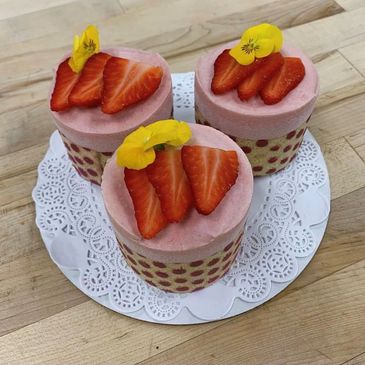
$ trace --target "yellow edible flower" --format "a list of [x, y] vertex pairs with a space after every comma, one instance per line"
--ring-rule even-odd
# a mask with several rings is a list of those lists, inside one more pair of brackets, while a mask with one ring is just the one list
[[178, 146], [182, 145], [188, 141], [192, 134], [190, 129], [188, 123], [170, 119], [172, 120], [161, 120], [144, 127], [142, 126], [127, 136], [124, 140], [121, 146], [118, 147], [116, 156], [118, 165], [122, 167], [138, 170], [142, 169], [153, 163], [155, 159], [155, 151], [154, 147], [158, 145], [165, 144], [173, 146]]
[[99, 35], [97, 27], [93, 25], [89, 25], [82, 34], [81, 37], [75, 34], [72, 53], [69, 63], [71, 68], [74, 72], [79, 73], [83, 68], [87, 60], [94, 54], [99, 52], [99, 46], [100, 48], [99, 39]]
[[274, 25], [264, 23], [248, 29], [244, 32], [239, 43], [228, 52], [236, 61], [242, 65], [247, 65], [253, 63], [256, 58], [263, 58], [274, 52], [279, 52], [282, 46], [283, 40], [282, 33], [278, 27]]

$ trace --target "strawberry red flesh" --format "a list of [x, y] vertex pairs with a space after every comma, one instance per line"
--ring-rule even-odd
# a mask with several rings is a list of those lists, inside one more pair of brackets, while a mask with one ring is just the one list
[[117, 113], [126, 107], [147, 99], [150, 96], [157, 90], [161, 82], [163, 72], [161, 67], [155, 66], [118, 57], [111, 57], [106, 64], [103, 75], [104, 85], [102, 101], [102, 110], [104, 113], [111, 114]]
[[160, 201], [153, 186], [150, 182], [147, 175], [146, 169], [138, 170], [134, 170], [125, 168], [124, 173], [124, 179], [133, 203], [138, 228], [142, 236], [147, 239], [150, 239], [156, 236], [168, 223], [166, 218], [162, 212]]
[[257, 95], [263, 88], [268, 81], [272, 78], [275, 73], [282, 65], [284, 61], [282, 54], [278, 53], [273, 53], [266, 57], [261, 59], [259, 66], [254, 73], [245, 79], [238, 87], [238, 95], [241, 100], [248, 100], [253, 97]]
[[220, 149], [201, 146], [184, 146], [182, 149], [182, 159], [183, 165], [192, 189], [194, 200], [194, 204], [199, 213], [207, 215], [213, 212], [229, 190], [234, 185], [238, 175], [239, 165], [236, 151], [225, 151]]
[[81, 72], [80, 77], [71, 92], [69, 98], [69, 103], [74, 106], [85, 107], [90, 107], [100, 105], [102, 97], [103, 85], [103, 73], [106, 62], [112, 57], [110, 55], [101, 52], [94, 55], [88, 59]]
[[79, 78], [79, 74], [72, 71], [72, 70], [68, 63], [69, 62], [69, 58], [61, 63], [57, 69], [56, 78], [54, 89], [51, 97], [50, 106], [51, 110], [57, 112], [64, 111], [70, 108], [72, 106], [69, 102], [69, 96], [74, 86], [77, 82]]
[[271, 105], [279, 102], [292, 90], [298, 86], [298, 85], [303, 79], [305, 75], [305, 68], [300, 58], [290, 57], [284, 57], [284, 62], [281, 68], [276, 72], [272, 78], [264, 87], [261, 91], [260, 95], [265, 104]]
[[214, 94], [222, 94], [236, 88], [241, 82], [255, 71], [258, 67], [260, 63], [260, 60], [257, 60], [253, 63], [247, 66], [241, 65], [229, 54], [229, 49], [226, 49], [218, 56], [214, 64], [214, 75], [211, 84], [211, 89]]
[[191, 188], [188, 180], [182, 165], [181, 156], [181, 151], [174, 149], [169, 149], [157, 152], [156, 153], [156, 158], [154, 162], [146, 168], [148, 177], [155, 189], [161, 203], [161, 208], [165, 216], [169, 222], [180, 222], [186, 215], [191, 207], [192, 207], [193, 199]]

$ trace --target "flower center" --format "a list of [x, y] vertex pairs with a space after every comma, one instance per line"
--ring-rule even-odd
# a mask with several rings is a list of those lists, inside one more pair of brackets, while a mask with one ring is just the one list
[[247, 54], [249, 54], [259, 49], [259, 46], [255, 43], [254, 39], [250, 38], [247, 44], [242, 45], [241, 50]]
[[92, 53], [96, 50], [96, 45], [94, 41], [95, 40], [89, 39], [91, 40], [85, 41], [83, 42], [83, 46], [86, 51]]

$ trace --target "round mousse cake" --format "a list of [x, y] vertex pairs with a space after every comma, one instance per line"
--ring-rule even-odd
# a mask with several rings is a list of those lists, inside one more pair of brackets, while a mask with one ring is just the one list
[[214, 64], [218, 56], [225, 50], [234, 47], [239, 41], [234, 41], [223, 45], [204, 55], [198, 61], [195, 74], [195, 88], [196, 122], [202, 124], [211, 126], [230, 136], [242, 149], [246, 154], [252, 166], [254, 175], [259, 176], [273, 173], [285, 167], [294, 157], [301, 144], [308, 121], [313, 111], [316, 99], [319, 93], [319, 84], [317, 71], [310, 59], [299, 49], [284, 45], [280, 51], [282, 57], [293, 57], [300, 58], [305, 68], [305, 75], [301, 82], [278, 103], [271, 105], [266, 105], [258, 95], [243, 101], [238, 97], [236, 89], [220, 95], [214, 94], [211, 89], [211, 84], [214, 73]]
[[122, 252], [128, 263], [137, 274], [148, 283], [161, 289], [173, 292], [190, 292], [201, 289], [213, 283], [223, 276], [229, 269], [239, 250], [245, 223], [253, 192], [253, 178], [250, 164], [246, 156], [235, 142], [222, 133], [210, 127], [191, 124], [192, 136], [187, 144], [189, 146], [202, 146], [211, 147], [227, 151], [236, 151], [238, 160], [238, 173], [236, 181], [213, 212], [208, 215], [200, 214], [195, 208], [191, 209], [187, 215], [181, 222], [170, 224], [151, 239], [146, 239], [142, 237], [138, 229], [134, 215], [133, 203], [125, 183], [125, 169], [116, 164], [116, 153], [106, 164], [101, 185], [104, 203]]
[[[166, 61], [158, 54], [127, 48], [112, 48], [101, 51], [109, 55], [147, 64], [153, 66], [158, 66], [164, 71], [160, 84], [155, 92], [146, 99], [122, 109], [122, 110], [113, 114], [107, 114], [103, 112], [100, 106], [92, 107], [72, 107], [68, 110], [57, 112], [51, 110], [53, 118], [62, 138], [70, 159], [80, 176], [94, 183], [100, 184], [102, 172], [107, 159], [111, 156], [124, 138], [132, 131], [142, 125], [147, 125], [157, 120], [170, 118], [172, 114], [172, 90], [171, 75]], [[50, 98], [53, 92], [55, 84], [55, 76], [51, 87]], [[56, 75], [57, 67], [54, 74]], [[66, 56], [61, 62], [67, 58]]]

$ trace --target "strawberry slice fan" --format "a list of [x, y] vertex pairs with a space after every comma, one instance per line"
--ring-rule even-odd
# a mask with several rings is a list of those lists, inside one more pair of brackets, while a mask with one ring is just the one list
[[127, 107], [142, 101], [150, 97], [159, 88], [163, 74], [161, 67], [149, 65], [141, 62], [137, 62], [123, 58], [112, 56], [102, 52], [93, 55], [87, 61], [80, 73], [73, 72], [69, 64], [69, 58], [62, 62], [57, 71], [55, 85], [51, 99], [51, 110], [59, 112], [67, 110], [73, 107], [93, 107], [101, 105], [101, 110], [107, 114], [115, 114]]
[[142, 236], [147, 239], [153, 238], [170, 223], [178, 223], [185, 218], [191, 208], [195, 207], [198, 212], [206, 216], [213, 212], [229, 190], [234, 185], [238, 175], [239, 164], [236, 152], [201, 146], [183, 146], [181, 150], [177, 149], [170, 149], [156, 152], [156, 160], [146, 168], [139, 170], [134, 170], [126, 168], [124, 177], [127, 188], [132, 199], [138, 228]]
[[270, 105], [280, 102], [291, 90], [295, 89], [305, 76], [305, 68], [300, 58], [292, 57], [283, 57], [279, 52], [273, 53], [266, 57], [262, 58], [256, 58], [254, 62], [248, 65], [241, 65], [229, 54], [229, 50], [225, 49], [217, 58], [214, 64], [214, 73], [211, 85], [212, 92], [217, 95], [226, 93], [237, 88], [238, 97], [243, 101], [247, 101], [255, 96], [259, 95], [265, 104]]

